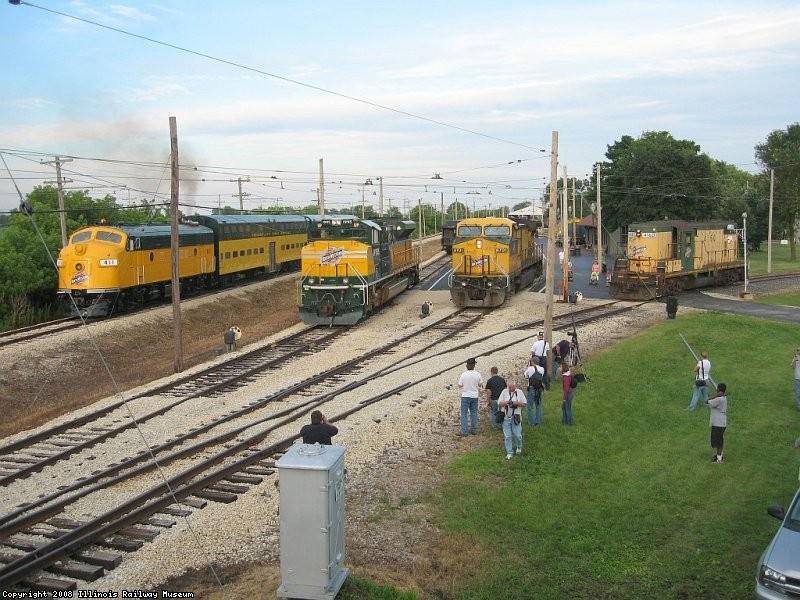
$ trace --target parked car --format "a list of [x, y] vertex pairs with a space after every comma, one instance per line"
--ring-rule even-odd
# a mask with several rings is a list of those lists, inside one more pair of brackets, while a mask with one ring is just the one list
[[799, 488], [786, 512], [780, 505], [770, 505], [766, 512], [782, 521], [781, 525], [759, 560], [756, 573], [755, 594], [757, 598], [771, 600], [785, 600], [789, 598], [800, 598], [800, 490]]

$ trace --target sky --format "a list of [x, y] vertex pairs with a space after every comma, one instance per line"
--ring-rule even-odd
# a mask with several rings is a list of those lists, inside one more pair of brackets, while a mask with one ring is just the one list
[[56, 180], [54, 157], [63, 157], [64, 188], [87, 190], [92, 197], [116, 196], [121, 204], [168, 201], [170, 193], [170, 117], [175, 118], [180, 168], [180, 201], [184, 212], [203, 212], [214, 207], [305, 206], [317, 202], [322, 162], [326, 210], [379, 204], [382, 181], [384, 205], [406, 209], [420, 202], [441, 206], [457, 200], [481, 209], [540, 200], [550, 176], [553, 132], [558, 132], [558, 176], [585, 178], [614, 142], [649, 131], [668, 131], [674, 138], [694, 141], [709, 157], [758, 173], [753, 147], [800, 119], [800, 6], [796, 0], [708, 1], [436, 1], [369, 2], [358, 0], [229, 1], [181, 0], [129, 3], [53, 0], [0, 4], [0, 47], [4, 59], [0, 125], [0, 213], [18, 207], [20, 194]]

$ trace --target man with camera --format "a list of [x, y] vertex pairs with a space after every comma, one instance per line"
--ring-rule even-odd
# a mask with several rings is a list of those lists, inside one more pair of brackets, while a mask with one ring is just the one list
[[304, 444], [310, 444], [319, 443], [323, 445], [332, 445], [332, 437], [338, 433], [338, 428], [330, 424], [324, 415], [318, 410], [314, 410], [311, 414], [311, 424], [304, 425], [301, 429], [300, 433]]
[[503, 423], [504, 440], [507, 460], [510, 460], [513, 456], [514, 452], [512, 440], [516, 442], [516, 454], [521, 454], [523, 445], [522, 432], [521, 409], [527, 406], [526, 396], [521, 390], [517, 388], [515, 380], [509, 380], [507, 388], [502, 392], [498, 401], [498, 411], [502, 410], [505, 416]]

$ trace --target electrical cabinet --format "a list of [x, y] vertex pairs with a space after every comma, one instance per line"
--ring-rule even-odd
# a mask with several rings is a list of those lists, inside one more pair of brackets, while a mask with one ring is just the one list
[[334, 599], [349, 573], [344, 567], [344, 446], [295, 444], [275, 463], [279, 470], [280, 512], [280, 545], [281, 585], [277, 591], [278, 598], [300, 598], [308, 600]]

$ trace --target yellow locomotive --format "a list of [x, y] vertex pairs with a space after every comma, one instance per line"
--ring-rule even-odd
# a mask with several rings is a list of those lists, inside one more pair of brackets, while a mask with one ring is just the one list
[[689, 222], [673, 220], [665, 220], [632, 224], [628, 227], [626, 256], [615, 259], [610, 286], [610, 296], [617, 299], [643, 300], [678, 294], [686, 289], [717, 285], [731, 285], [744, 279], [743, 247], [734, 226], [719, 222]]
[[462, 219], [456, 226], [456, 235], [452, 248], [452, 272], [449, 278], [451, 298], [457, 307], [499, 307], [509, 295], [533, 283], [542, 273], [542, 252], [536, 241], [536, 223], [528, 220], [519, 221], [506, 218], [487, 217]]
[[[169, 224], [126, 225], [112, 226], [103, 224], [83, 228], [73, 233], [67, 245], [60, 252], [57, 264], [59, 273], [58, 293], [68, 313], [75, 316], [102, 317], [142, 304], [153, 297], [165, 297], [171, 290], [171, 228]], [[197, 222], [179, 225], [179, 275], [182, 292], [232, 283], [241, 278], [299, 266], [301, 249], [307, 240], [308, 224], [317, 221], [316, 217], [289, 215], [212, 215], [194, 217]]]
[[353, 325], [406, 289], [416, 284], [419, 279], [419, 249], [413, 245], [410, 237], [415, 227], [412, 221], [389, 219], [364, 220], [353, 217], [339, 217], [323, 219], [309, 230], [309, 243], [302, 250], [301, 279], [299, 283], [299, 316], [305, 324]]

